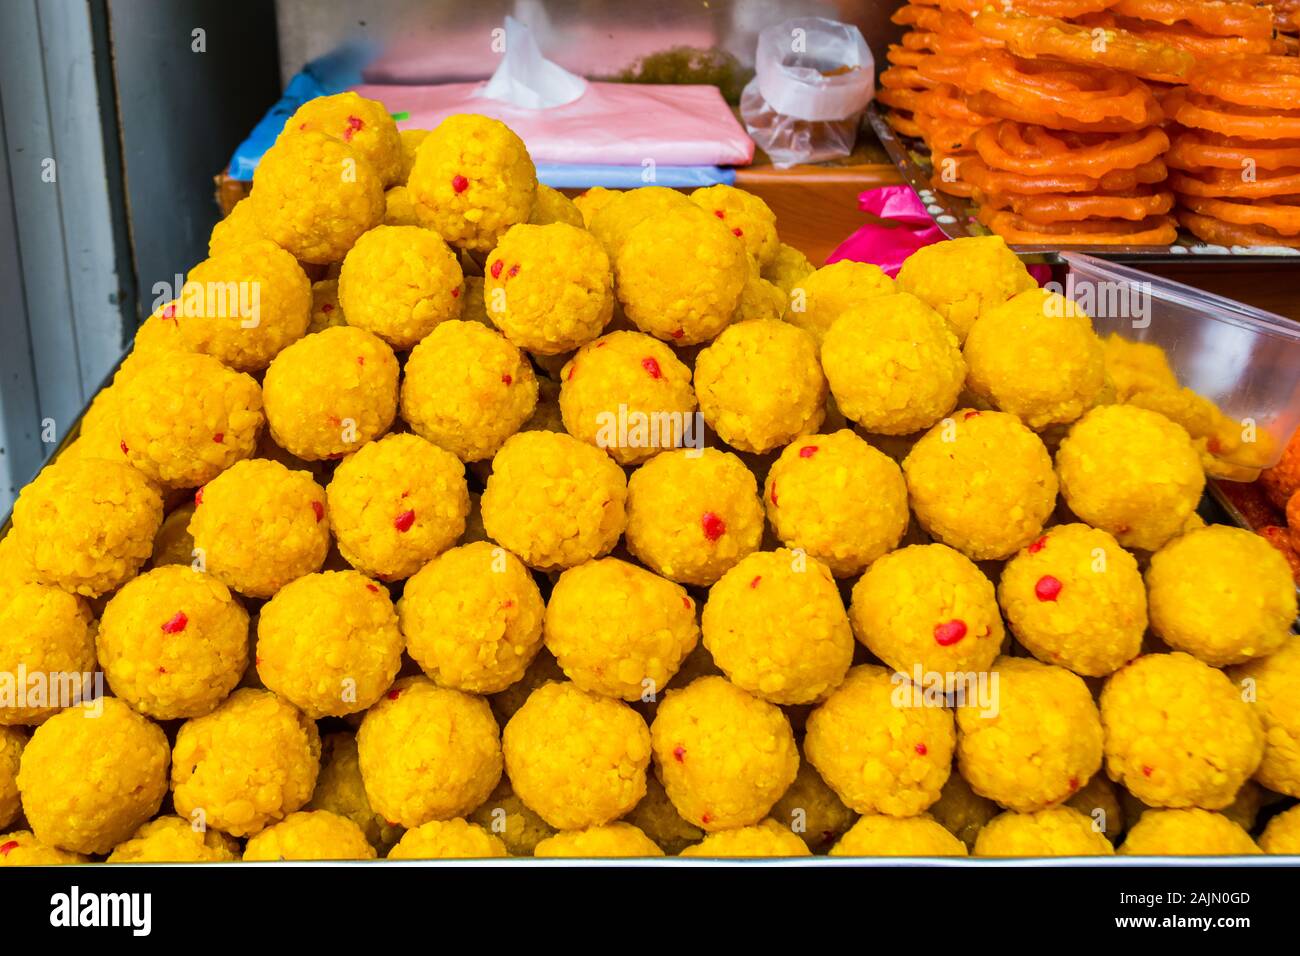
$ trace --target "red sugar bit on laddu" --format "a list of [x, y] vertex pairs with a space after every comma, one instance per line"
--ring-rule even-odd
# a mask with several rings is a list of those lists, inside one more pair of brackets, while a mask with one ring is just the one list
[[959, 619], [955, 619], [935, 625], [934, 634], [935, 641], [941, 646], [949, 646], [962, 640], [967, 635], [967, 626], [965, 622]]

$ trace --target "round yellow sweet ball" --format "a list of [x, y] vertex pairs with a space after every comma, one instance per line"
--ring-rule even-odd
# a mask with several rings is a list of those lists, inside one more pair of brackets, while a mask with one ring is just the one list
[[111, 598], [104, 610], [96, 638], [98, 657], [112, 692], [145, 715], [161, 720], [195, 717], [211, 712], [239, 683], [248, 665], [249, 613], [216, 577], [194, 571], [187, 563], [158, 567], [129, 582]]
[[1227, 675], [1182, 652], [1143, 655], [1109, 677], [1100, 696], [1100, 709], [1105, 735], [1104, 748], [1108, 775], [1151, 807], [1222, 809], [1231, 803], [1241, 787], [1258, 769], [1265, 749], [1265, 735], [1256, 706], [1245, 701], [1241, 689]]
[[379, 173], [356, 149], [332, 136], [311, 130], [281, 138], [263, 155], [254, 173], [251, 201], [257, 224], [266, 237], [305, 263], [328, 264], [340, 261], [361, 235], [382, 222], [385, 211], [384, 184]]
[[650, 336], [625, 330], [607, 334], [581, 347], [562, 369], [559, 403], [566, 432], [604, 450], [624, 466], [638, 464], [662, 452], [702, 438], [695, 422], [696, 401], [689, 368], [676, 358], [671, 348]]
[[209, 354], [235, 371], [256, 372], [265, 369], [280, 351], [306, 334], [310, 321], [312, 302], [311, 283], [295, 257], [271, 241], [261, 240], [219, 253], [192, 268], [175, 304], [181, 339], [188, 350]]
[[700, 638], [694, 603], [684, 588], [638, 566], [613, 558], [602, 558], [563, 571], [553, 588], [545, 615], [544, 642], [568, 677], [583, 690], [631, 701], [648, 700], [661, 693]]
[[551, 826], [569, 831], [608, 824], [630, 811], [646, 793], [646, 771], [651, 755], [650, 733], [640, 715], [624, 702], [586, 692], [570, 682], [548, 682], [533, 692], [506, 725], [503, 736], [506, 771], [516, 794]]
[[728, 445], [744, 452], [764, 453], [817, 430], [825, 417], [827, 385], [811, 336], [789, 323], [756, 319], [731, 325], [696, 358], [695, 383], [700, 409], [706, 421]]
[[885, 668], [861, 664], [853, 669], [838, 689], [808, 717], [804, 745], [806, 757], [845, 804], [856, 812], [904, 817], [917, 815], [937, 801], [950, 772], [955, 739], [953, 713], [945, 707], [896, 700], [902, 682]]
[[1265, 734], [1264, 756], [1254, 777], [1257, 781], [1271, 790], [1291, 796], [1300, 796], [1300, 702], [1293, 692], [1300, 678], [1300, 641], [1292, 636], [1280, 650], [1268, 657], [1251, 661], [1230, 670], [1229, 674], [1239, 688], [1250, 687]]
[[747, 252], [754, 258], [760, 267], [767, 267], [776, 256], [779, 244], [776, 226], [776, 216], [761, 198], [747, 191], [725, 184], [699, 188], [688, 194], [691, 201], [720, 220], [742, 243]]
[[897, 275], [897, 287], [920, 298], [941, 314], [959, 339], [964, 341], [973, 323], [986, 310], [1000, 305], [1019, 293], [1033, 290], [1037, 284], [1025, 266], [1000, 236], [962, 238], [928, 245], [913, 252], [904, 262]]
[[821, 357], [832, 395], [843, 414], [873, 434], [907, 435], [932, 426], [955, 408], [966, 377], [966, 365], [954, 335], [937, 313], [912, 295], [898, 293], [873, 296], [860, 304], [843, 309], [826, 331], [821, 346]]
[[140, 471], [121, 461], [76, 458], [51, 464], [20, 492], [13, 511], [13, 533], [35, 580], [87, 597], [98, 597], [129, 581], [152, 552], [153, 540], [163, 518], [162, 498], [158, 490]]
[[611, 320], [614, 302], [612, 268], [607, 253], [596, 238], [578, 226], [562, 223], [544, 225], [522, 224], [509, 228], [487, 258], [482, 293], [487, 317], [513, 344], [536, 354], [550, 356], [568, 352], [596, 338]]
[[1038, 430], [1075, 421], [1101, 400], [1106, 383], [1103, 345], [1092, 329], [1090, 318], [1071, 301], [1058, 294], [1034, 288], [1021, 293], [1002, 304], [988, 308], [977, 317], [965, 340], [963, 352], [968, 369], [967, 388], [978, 398], [1021, 419], [1029, 427]]
[[715, 448], [664, 451], [638, 468], [628, 481], [626, 543], [631, 554], [654, 571], [678, 583], [705, 586], [713, 584], [725, 571], [759, 547], [764, 527], [763, 512], [754, 477], [738, 456]]
[[248, 375], [229, 370], [211, 356], [179, 352], [166, 359], [154, 361], [122, 386], [117, 424], [126, 460], [156, 484], [169, 489], [196, 488], [211, 480], [233, 464], [253, 455], [264, 423], [262, 394], [256, 382]]
[[1174, 855], [1253, 855], [1261, 853], [1261, 849], [1243, 828], [1222, 814], [1194, 808], [1171, 810], [1151, 810], [1143, 814], [1127, 835], [1118, 852], [1122, 855], [1151, 856]]
[[0, 585], [0, 689], [5, 705], [0, 707], [0, 726], [37, 725], [62, 708], [94, 698], [93, 675], [96, 666], [94, 613], [86, 600], [61, 589], [32, 582], [6, 582]]
[[1138, 655], [1147, 626], [1147, 592], [1135, 558], [1119, 546], [1111, 534], [1079, 523], [1054, 526], [1015, 555], [1003, 568], [998, 587], [999, 602], [1016, 639], [1039, 660], [1060, 665], [1083, 676], [1100, 677], [1113, 672]]
[[468, 463], [493, 457], [510, 437], [518, 432], [537, 407], [538, 384], [528, 360], [521, 351], [498, 332], [476, 322], [451, 320], [441, 323], [413, 349], [407, 361], [401, 391], [401, 415], [416, 434]]
[[263, 388], [266, 415], [273, 440], [291, 454], [306, 461], [341, 458], [385, 433], [394, 421], [397, 407], [399, 366], [391, 348], [373, 333], [349, 325], [329, 328], [299, 340], [275, 358], [265, 376]]
[[506, 846], [498, 836], [477, 825], [459, 818], [442, 821], [430, 821], [407, 831], [387, 855], [388, 859], [424, 860], [433, 859], [470, 859], [503, 858], [508, 855]]
[[837, 319], [847, 310], [864, 304], [865, 300], [897, 291], [894, 281], [876, 265], [848, 260], [842, 260], [810, 272], [789, 287], [789, 301], [783, 319], [809, 332], [820, 349], [829, 330]]
[[232, 467], [195, 493], [196, 510], [189, 524], [199, 567], [239, 593], [250, 597], [269, 598], [290, 581], [319, 570], [326, 557], [330, 540], [326, 493], [306, 472], [292, 471], [278, 462], [264, 459], [247, 459]]
[[923, 528], [934, 538], [975, 560], [1002, 560], [1038, 538], [1056, 505], [1058, 482], [1049, 453], [1039, 437], [1010, 414], [966, 409], [939, 423], [918, 440], [902, 463], [912, 508]]
[[644, 858], [665, 856], [664, 851], [636, 826], [625, 822], [616, 822], [608, 824], [579, 830], [563, 831], [539, 842], [533, 855], [540, 858], [582, 858], [589, 859], [612, 858]]
[[473, 693], [494, 694], [520, 682], [542, 643], [544, 605], [538, 588], [526, 566], [506, 550], [482, 541], [455, 547], [432, 560], [408, 580], [397, 608], [409, 655], [437, 684]]
[[687, 201], [686, 205], [648, 216], [633, 227], [613, 258], [616, 294], [628, 319], [641, 330], [680, 347], [711, 340], [730, 324], [739, 302], [748, 272], [745, 248], [719, 219]]
[[1067, 670], [1030, 659], [1002, 656], [992, 664], [997, 680], [997, 708], [986, 708], [977, 701], [966, 701], [956, 709], [958, 769], [975, 792], [1017, 812], [1030, 812], [1063, 803], [1081, 789], [1084, 783], [1100, 769], [1102, 762], [1102, 724], [1092, 694], [1081, 678]]
[[156, 813], [167, 791], [168, 744], [162, 729], [116, 698], [101, 698], [93, 705], [99, 712], [73, 707], [51, 717], [33, 733], [23, 752], [17, 780], [24, 813], [36, 837], [43, 843], [76, 853], [105, 854], [132, 834]]
[[465, 289], [460, 261], [436, 232], [416, 226], [380, 225], [361, 236], [345, 256], [338, 278], [338, 293], [348, 324], [372, 332], [397, 351], [409, 350], [442, 322], [461, 317]]
[[413, 434], [392, 434], [362, 447], [338, 465], [326, 491], [331, 523], [341, 555], [356, 569], [387, 582], [408, 577], [453, 544], [463, 535], [470, 505], [463, 465], [455, 456]]
[[1115, 854], [1113, 846], [1091, 818], [1070, 807], [1060, 806], [1029, 813], [1006, 812], [992, 819], [978, 832], [972, 854], [978, 857], [1046, 857], [1107, 856]]
[[702, 614], [703, 641], [717, 665], [735, 685], [776, 704], [807, 704], [824, 699], [843, 681], [853, 658], [854, 639], [839, 591], [829, 569], [814, 557], [785, 548], [772, 551], [759, 551], [745, 557], [712, 586]]
[[683, 857], [739, 858], [774, 858], [810, 856], [811, 852], [800, 837], [778, 822], [768, 819], [756, 824], [709, 833], [701, 842], [683, 849], [679, 855]]
[[289, 136], [308, 131], [323, 133], [350, 145], [364, 159], [373, 166], [385, 186], [401, 181], [403, 170], [403, 144], [392, 116], [382, 102], [362, 97], [351, 90], [340, 93], [312, 98], [298, 107], [285, 123], [281, 136]]
[[402, 678], [366, 713], [357, 736], [361, 771], [370, 805], [387, 820], [411, 829], [433, 820], [446, 820], [468, 814], [486, 800], [502, 776], [502, 752], [498, 725], [485, 698], [438, 686], [422, 676]]
[[1152, 632], [1172, 648], [1185, 651], [1217, 668], [1272, 654], [1293, 640], [1291, 629], [1297, 614], [1296, 587], [1286, 560], [1266, 539], [1246, 529], [1213, 524], [1178, 536], [1152, 555], [1146, 576]]
[[967, 856], [967, 846], [926, 813], [915, 817], [900, 818], [877, 814], [866, 814], [859, 819], [830, 850], [830, 856], [881, 857], [886, 856], [911, 857]]
[[388, 690], [400, 666], [404, 642], [388, 591], [358, 572], [348, 570], [305, 575], [280, 589], [261, 609], [257, 629], [257, 672], [265, 686], [314, 719], [345, 716], [367, 710]]
[[326, 811], [295, 811], [281, 821], [267, 827], [249, 839], [243, 853], [243, 861], [326, 860], [356, 860], [375, 859], [376, 853], [357, 824], [345, 817]]
[[116, 846], [107, 859], [108, 863], [216, 863], [237, 861], [242, 857], [239, 845], [234, 839], [217, 830], [195, 825], [191, 822], [176, 816], [162, 816], [141, 826], [132, 837]]
[[747, 692], [720, 677], [700, 677], [684, 688], [669, 690], [661, 700], [651, 730], [656, 772], [674, 806], [683, 819], [709, 832], [753, 825], [764, 818], [793, 781], [800, 761], [788, 719], [778, 707]]
[[897, 464], [849, 429], [832, 433], [806, 436], [787, 445], [767, 474], [764, 497], [769, 522], [783, 543], [825, 563], [838, 578], [858, 574], [878, 558], [897, 547], [907, 529], [909, 518], [906, 484]]
[[1154, 551], [1182, 532], [1199, 503], [1206, 479], [1198, 453], [1184, 429], [1156, 412], [1127, 405], [1103, 405], [1090, 411], [1074, 424], [1055, 455], [1061, 494], [1072, 512], [1087, 524], [1111, 533], [1123, 547]]
[[182, 817], [239, 837], [253, 834], [302, 807], [312, 796], [319, 770], [321, 743], [316, 724], [287, 702], [268, 691], [251, 688], [238, 689], [211, 713], [185, 722], [178, 731], [172, 757], [171, 783], [175, 810]]
[[967, 558], [944, 544], [906, 546], [875, 561], [853, 587], [850, 619], [857, 639], [889, 666], [915, 680], [918, 672], [923, 680], [939, 674], [947, 686], [964, 674], [987, 671], [1001, 649], [1005, 633], [992, 582]]
[[488, 117], [474, 114], [455, 114], [444, 119], [420, 144], [407, 183], [416, 204], [416, 211], [422, 225], [435, 231], [453, 246], [475, 252], [488, 252], [512, 225], [528, 221], [537, 187], [536, 170], [522, 140], [504, 124]]
[[481, 500], [484, 525], [488, 535], [531, 567], [541, 570], [563, 569], [610, 552], [626, 527], [626, 478], [617, 464], [605, 453], [568, 435], [542, 431], [521, 432], [508, 439], [493, 460], [493, 470]]

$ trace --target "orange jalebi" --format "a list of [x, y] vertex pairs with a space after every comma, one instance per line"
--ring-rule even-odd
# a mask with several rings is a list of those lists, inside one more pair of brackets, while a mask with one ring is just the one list
[[933, 85], [944, 83], [964, 88], [969, 59], [951, 56], [931, 55], [917, 66], [918, 74]]
[[1181, 130], [1173, 135], [1171, 147], [1164, 160], [1172, 168], [1190, 171], [1205, 169], [1228, 169], [1240, 172], [1251, 168], [1273, 170], [1289, 167], [1300, 167], [1300, 140], [1285, 140], [1267, 144], [1196, 130]]
[[1096, 219], [1139, 221], [1149, 217], [1166, 215], [1173, 208], [1174, 196], [1170, 191], [1131, 190], [1119, 192], [1100, 192], [1088, 194], [1053, 194], [1030, 196], [1012, 194], [994, 195], [976, 195], [982, 205], [995, 210], [1009, 209], [1031, 224], [1046, 224]]
[[[1123, 120], [1113, 120], [1094, 123], [1083, 123], [1049, 111], [1036, 111], [1015, 103], [1011, 103], [985, 91], [977, 91], [966, 96], [966, 104], [973, 111], [992, 118], [1012, 120], [1019, 123], [1038, 125], [1051, 129], [1079, 132], [1104, 133], [1128, 132], [1138, 128]], [[1159, 122], [1159, 114], [1152, 122]]]
[[912, 138], [922, 138], [923, 134], [913, 117], [909, 117], [897, 112], [891, 112], [884, 116], [889, 125], [900, 134]]
[[[1052, 61], [1022, 59], [1003, 51], [990, 51], [970, 61], [966, 73], [965, 82], [967, 90], [983, 92], [1028, 111], [1085, 125], [1112, 123], [1116, 131], [1137, 130], [1160, 122], [1164, 117], [1148, 85], [1128, 75], [1114, 70], [1088, 69]], [[1041, 124], [1052, 127], [1049, 121]]]
[[1226, 246], [1244, 246], [1249, 247], [1270, 246], [1300, 248], [1300, 237], [1287, 237], [1265, 227], [1251, 226], [1230, 223], [1186, 210], [1180, 210], [1177, 215], [1180, 223], [1196, 236], [1209, 243]]
[[1218, 0], [1118, 0], [1110, 6], [1110, 11], [1118, 15], [1168, 25], [1179, 23], [1189, 23], [1206, 33], [1221, 36], [1255, 38], [1271, 38], [1273, 30], [1272, 13], [1267, 7], [1255, 7], [1247, 3]]
[[915, 67], [891, 66], [880, 74], [878, 82], [881, 88], [890, 89], [925, 90], [935, 85], [923, 77]]
[[925, 112], [918, 112], [913, 116], [914, 124], [932, 154], [937, 152], [950, 153], [965, 152], [971, 150], [974, 137], [980, 126], [967, 124], [947, 118], [933, 116]]
[[1188, 85], [1192, 90], [1238, 106], [1266, 108], [1274, 110], [1300, 110], [1300, 58], [1279, 56], [1261, 56], [1220, 61], [1199, 71], [1188, 79]]
[[978, 213], [979, 221], [1013, 245], [1052, 245], [1058, 248], [1065, 245], [1168, 245], [1175, 241], [1178, 233], [1173, 219], [1167, 216], [1155, 216], [1135, 222], [1116, 220], [1096, 220], [1051, 224], [1033, 223], [1014, 213], [983, 208]]
[[1054, 131], [1004, 120], [981, 129], [975, 138], [974, 145], [982, 160], [991, 168], [1028, 175], [1078, 175], [1098, 177], [1113, 170], [1138, 167], [1159, 157], [1169, 146], [1168, 137], [1161, 129], [1154, 127], [1142, 131], [1114, 134], [1101, 134]]
[[947, 35], [963, 39], [981, 40], [980, 36], [974, 29], [972, 17], [963, 12], [950, 11], [931, 6], [919, 6], [909, 4], [901, 7], [892, 14], [891, 19], [894, 24], [909, 26], [921, 31]]
[[1050, 174], [1029, 176], [990, 168], [976, 156], [959, 160], [955, 168], [956, 176], [980, 192], [987, 194], [1010, 193], [1026, 195], [1036, 195], [1058, 193], [1091, 193], [1099, 191], [1121, 191], [1164, 181], [1168, 173], [1165, 163], [1156, 160], [1133, 169], [1115, 170], [1100, 176]]
[[917, 67], [924, 61], [931, 58], [932, 54], [921, 51], [911, 50], [896, 44], [892, 44], [887, 47], [886, 58], [891, 64], [899, 66]]
[[1198, 197], [1221, 198], [1262, 199], [1300, 194], [1300, 168], [1287, 167], [1277, 170], [1257, 171], [1253, 177], [1248, 178], [1240, 171], [1217, 169], [1204, 170], [1196, 175], [1177, 171], [1170, 174], [1169, 185], [1177, 193]]
[[916, 111], [967, 126], [978, 127], [994, 122], [994, 119], [972, 111], [966, 104], [957, 89], [949, 84], [941, 84], [918, 95]]
[[1282, 202], [1257, 202], [1242, 203], [1229, 200], [1205, 197], [1185, 196], [1182, 200], [1184, 206], [1194, 213], [1207, 216], [1237, 225], [1268, 228], [1283, 236], [1300, 236], [1300, 197], [1282, 197]]
[[1233, 56], [1259, 55], [1279, 52], [1283, 45], [1270, 36], [1258, 37], [1220, 36], [1207, 34], [1185, 23], [1169, 25], [1126, 17], [1115, 17], [1110, 12], [1081, 18], [1078, 24], [1094, 28], [1101, 27], [1122, 29], [1141, 39], [1164, 44], [1191, 54], [1199, 60]]
[[946, 10], [958, 11], [975, 16], [991, 6], [995, 6], [1037, 16], [1069, 19], [1086, 14], [1104, 10], [1113, 5], [1116, 0], [932, 0], [936, 5]]
[[921, 91], [908, 89], [882, 88], [877, 91], [875, 97], [878, 102], [895, 109], [910, 112], [915, 112]]
[[1300, 110], [1272, 110], [1261, 107], [1249, 107], [1230, 104], [1181, 88], [1172, 92], [1164, 99], [1163, 105], [1167, 115], [1184, 126], [1205, 130], [1227, 136], [1266, 141], [1300, 139]]
[[930, 52], [934, 54], [956, 56], [969, 56], [989, 48], [991, 44], [988, 39], [981, 37], [970, 39], [923, 31], [913, 31], [904, 35], [901, 40], [902, 45], [907, 49]]
[[1142, 77], [1163, 80], [1179, 80], [1187, 76], [1196, 62], [1192, 55], [1165, 44], [1142, 39], [1122, 30], [1079, 26], [1058, 19], [998, 13], [992, 10], [986, 10], [973, 21], [977, 32], [987, 38], [1002, 41], [1011, 52], [1026, 58], [1050, 57], [1077, 64], [1115, 69]]

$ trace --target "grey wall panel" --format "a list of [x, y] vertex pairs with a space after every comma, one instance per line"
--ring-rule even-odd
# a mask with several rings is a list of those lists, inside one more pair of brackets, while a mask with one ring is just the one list
[[169, 282], [206, 256], [208, 234], [219, 217], [212, 178], [223, 169], [234, 149], [278, 97], [274, 11], [271, 0], [232, 3], [227, 0], [108, 0], [108, 15], [133, 252], [142, 311], [147, 316], [156, 282]]
[[39, 427], [38, 402], [30, 337], [27, 326], [25, 292], [18, 247], [17, 226], [11, 188], [8, 150], [3, 123], [0, 121], [0, 288], [7, 290], [5, 305], [0, 311], [0, 514], [7, 513], [18, 490], [19, 476], [29, 475], [37, 469], [42, 459]]
[[[6, 471], [0, 503], [6, 510], [14, 486], [26, 482], [49, 449], [70, 428], [96, 386], [121, 355], [124, 325], [120, 307], [119, 252], [115, 245], [114, 200], [108, 185], [104, 148], [104, 100], [95, 78], [95, 38], [89, 1], [13, 0], [0, 6], [0, 34], [5, 40], [0, 62], [0, 108], [3, 112], [12, 247], [3, 251], [3, 268], [23, 294], [0, 317], [5, 376], [0, 397], [0, 416], [6, 423]], [[24, 351], [28, 357], [28, 373], [21, 372]]]

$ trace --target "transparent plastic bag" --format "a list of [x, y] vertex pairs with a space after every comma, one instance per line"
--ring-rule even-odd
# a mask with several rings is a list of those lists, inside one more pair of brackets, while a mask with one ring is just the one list
[[756, 74], [741, 94], [741, 114], [750, 135], [780, 169], [799, 163], [823, 161], [851, 153], [855, 143], [861, 115], [874, 94], [874, 59], [858, 27], [819, 17], [794, 18], [760, 32], [756, 57]]

